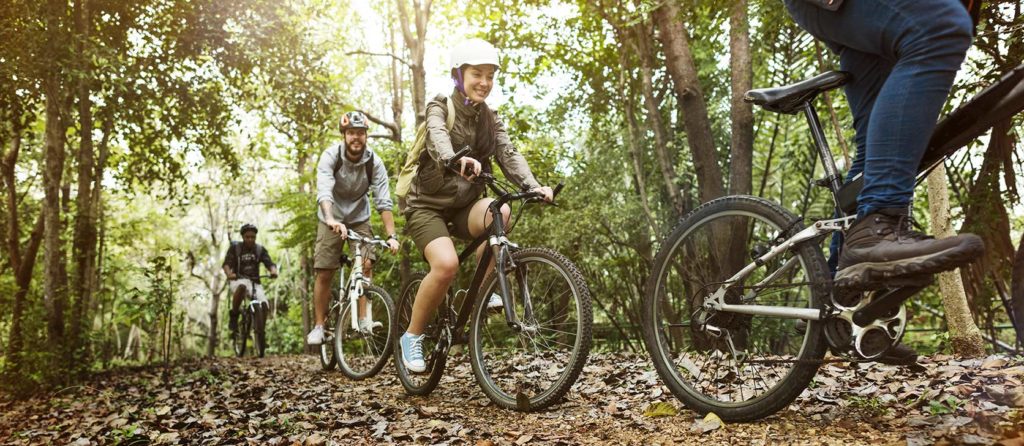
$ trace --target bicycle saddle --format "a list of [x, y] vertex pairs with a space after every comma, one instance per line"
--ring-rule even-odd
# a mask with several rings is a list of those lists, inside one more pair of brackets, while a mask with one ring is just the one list
[[793, 114], [802, 110], [803, 104], [812, 100], [820, 93], [845, 85], [851, 78], [850, 73], [839, 71], [828, 71], [812, 78], [801, 81], [797, 83], [779, 87], [758, 89], [751, 90], [745, 93], [743, 101], [761, 106], [770, 111], [788, 114]]

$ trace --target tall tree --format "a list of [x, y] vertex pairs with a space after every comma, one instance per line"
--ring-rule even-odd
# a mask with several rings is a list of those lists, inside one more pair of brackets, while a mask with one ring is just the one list
[[717, 151], [714, 145], [706, 101], [692, 53], [689, 36], [677, 0], [667, 0], [653, 11], [652, 16], [654, 22], [660, 31], [658, 35], [665, 53], [667, 70], [672, 80], [672, 84], [681, 108], [683, 120], [697, 178], [700, 202], [707, 202], [724, 194], [724, 189]]

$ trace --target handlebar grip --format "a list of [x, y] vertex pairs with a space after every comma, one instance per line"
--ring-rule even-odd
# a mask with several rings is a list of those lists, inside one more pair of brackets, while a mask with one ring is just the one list
[[554, 189], [552, 193], [552, 199], [553, 199], [558, 196], [558, 195], [563, 188], [565, 184], [560, 182]]
[[452, 168], [457, 161], [466, 155], [471, 151], [471, 146], [467, 145], [463, 147], [463, 148], [456, 152], [454, 156], [446, 162], [446, 167]]

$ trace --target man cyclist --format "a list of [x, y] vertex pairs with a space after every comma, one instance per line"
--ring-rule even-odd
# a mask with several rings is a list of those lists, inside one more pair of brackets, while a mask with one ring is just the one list
[[[835, 283], [838, 288], [863, 291], [898, 286], [924, 286], [932, 282], [932, 274], [953, 269], [978, 257], [985, 250], [981, 239], [970, 233], [938, 240], [913, 230], [910, 211], [917, 170], [953, 81], [972, 41], [979, 0], [784, 0], [789, 13], [800, 26], [839, 54], [841, 70], [851, 73], [852, 80], [844, 89], [853, 115], [857, 152], [847, 180], [863, 172], [864, 185], [858, 196], [857, 218], [843, 240], [834, 236], [830, 264], [835, 270]], [[907, 363], [916, 360], [916, 353], [900, 344], [897, 349]]]
[[245, 295], [252, 296], [263, 302], [267, 300], [260, 282], [260, 272], [259, 267], [261, 263], [268, 269], [271, 277], [277, 277], [278, 269], [271, 259], [270, 255], [263, 246], [256, 243], [258, 228], [249, 222], [241, 226], [240, 231], [242, 242], [232, 242], [227, 251], [222, 267], [229, 281], [230, 291], [233, 297], [231, 309], [229, 313], [229, 328], [233, 338], [236, 334], [240, 306]]
[[[315, 326], [307, 336], [307, 344], [318, 345], [323, 342], [324, 333], [323, 326], [330, 301], [330, 291], [335, 272], [340, 268], [340, 260], [349, 230], [365, 237], [373, 237], [370, 225], [370, 193], [372, 192], [374, 206], [380, 215], [388, 235], [387, 242], [393, 254], [399, 249], [394, 223], [387, 170], [379, 157], [366, 146], [368, 125], [366, 115], [357, 111], [346, 113], [341, 119], [339, 126], [345, 140], [337, 146], [329, 148], [321, 154], [317, 168], [317, 181], [318, 225], [314, 259], [316, 274], [314, 287]], [[381, 323], [372, 320], [372, 315], [366, 314], [366, 302], [363, 296], [358, 309], [359, 329], [366, 331], [381, 327]], [[364, 253], [363, 273], [367, 279], [372, 279], [372, 265], [377, 256], [371, 249]]]

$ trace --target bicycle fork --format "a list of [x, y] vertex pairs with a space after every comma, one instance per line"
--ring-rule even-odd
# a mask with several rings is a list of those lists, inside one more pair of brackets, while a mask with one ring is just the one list
[[[529, 321], [534, 321], [531, 301], [528, 290], [528, 285], [525, 273], [522, 268], [516, 265], [511, 258], [510, 250], [519, 247], [504, 236], [493, 236], [488, 239], [495, 261], [495, 270], [501, 295], [503, 300], [503, 309], [508, 326], [517, 332], [535, 333], [537, 329], [536, 324]], [[526, 323], [522, 322], [515, 313], [515, 297], [512, 293], [507, 274], [514, 271], [519, 285], [519, 299], [523, 302], [524, 308], [523, 317]]]

